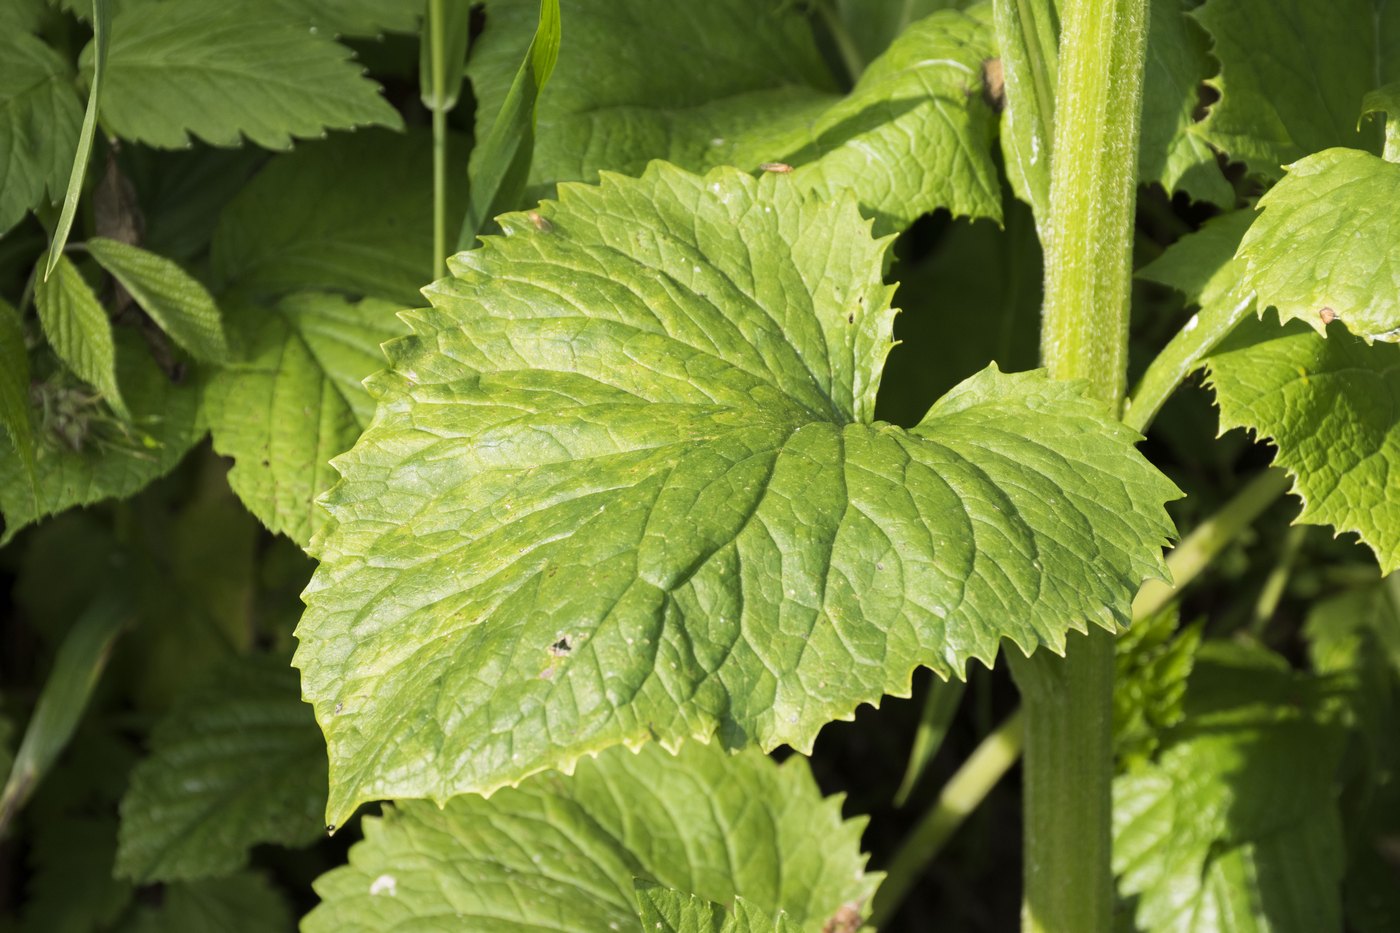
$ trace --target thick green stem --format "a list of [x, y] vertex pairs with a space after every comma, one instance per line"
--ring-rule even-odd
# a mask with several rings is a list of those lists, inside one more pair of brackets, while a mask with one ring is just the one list
[[[1125, 391], [1131, 272], [1131, 247], [1148, 0], [1067, 0], [1062, 5], [1062, 30], [1052, 152], [1042, 356], [1053, 377], [1088, 380], [1091, 390], [1119, 412]], [[1022, 927], [1025, 931], [1099, 933], [1111, 928], [1112, 880], [1110, 861], [1111, 824], [1113, 637], [1097, 628], [1087, 636], [1070, 638], [1063, 662], [1042, 651], [1014, 668], [1026, 701], [1025, 818], [1025, 884]]]
[[428, 0], [424, 37], [428, 44], [428, 71], [433, 147], [433, 278], [438, 278], [446, 274], [446, 124], [447, 108], [443, 105], [446, 94], [447, 68], [445, 42], [445, 21], [444, 0]]

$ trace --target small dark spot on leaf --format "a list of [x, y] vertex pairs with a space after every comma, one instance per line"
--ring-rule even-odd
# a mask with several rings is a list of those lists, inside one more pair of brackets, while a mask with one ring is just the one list
[[850, 313], [852, 314], [848, 314], [848, 323], [853, 324], [854, 322], [854, 313]]
[[263, 467], [270, 467], [270, 461], [267, 459], [262, 459], [261, 463]]
[[328, 835], [333, 835], [337, 828], [335, 824], [328, 824], [326, 827], [326, 831]]
[[557, 657], [567, 656], [572, 650], [572, 646], [566, 636], [561, 638], [549, 647], [550, 652]]

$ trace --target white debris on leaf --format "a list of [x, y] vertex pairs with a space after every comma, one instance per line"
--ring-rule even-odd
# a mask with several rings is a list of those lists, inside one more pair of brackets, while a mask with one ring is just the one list
[[371, 883], [369, 890], [371, 896], [387, 895], [392, 897], [397, 895], [397, 882], [395, 876], [388, 874], [382, 874]]

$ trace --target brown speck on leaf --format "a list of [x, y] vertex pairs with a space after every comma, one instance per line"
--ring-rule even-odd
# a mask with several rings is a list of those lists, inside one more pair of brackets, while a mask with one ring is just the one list
[[854, 313], [850, 313], [852, 314], [848, 314], [848, 323], [853, 324], [854, 322]]
[[789, 164], [781, 162], [765, 162], [758, 167], [765, 172], [783, 174], [787, 174], [793, 172], [793, 167]]
[[552, 224], [537, 211], [533, 210], [527, 212], [527, 216], [535, 228], [541, 232], [549, 232], [552, 228]]
[[550, 653], [557, 657], [563, 657], [569, 655], [572, 650], [572, 646], [566, 636], [561, 638], [549, 647]]
[[825, 923], [822, 928], [822, 933], [855, 933], [862, 926], [862, 920], [859, 902], [846, 902]]
[[1325, 306], [1318, 310], [1319, 317], [1324, 325], [1330, 325], [1338, 316], [1334, 309], [1329, 306]]
[[1005, 89], [1003, 65], [999, 58], [988, 58], [982, 62], [983, 94], [985, 102], [993, 109], [999, 112], [1005, 107]]

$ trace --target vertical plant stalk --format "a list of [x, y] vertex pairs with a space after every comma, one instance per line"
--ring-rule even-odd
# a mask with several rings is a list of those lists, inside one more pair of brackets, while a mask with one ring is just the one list
[[[1126, 386], [1127, 340], [1131, 291], [1131, 250], [1148, 0], [1065, 0], [1063, 6], [1052, 152], [1042, 345], [1043, 361], [1055, 378], [1088, 380], [1092, 391], [1120, 413]], [[1014, 668], [1025, 699], [1025, 884], [1021, 929], [1038, 933], [1098, 933], [1111, 929], [1112, 898], [1111, 849], [1112, 709], [1114, 642], [1111, 634], [1095, 628], [1086, 636], [1070, 638], [1064, 661], [1040, 652]]]
[[447, 115], [456, 105], [462, 81], [470, 27], [470, 4], [463, 0], [427, 0], [423, 23], [420, 54], [420, 98], [431, 114], [433, 166], [433, 278], [446, 275], [447, 239]]

